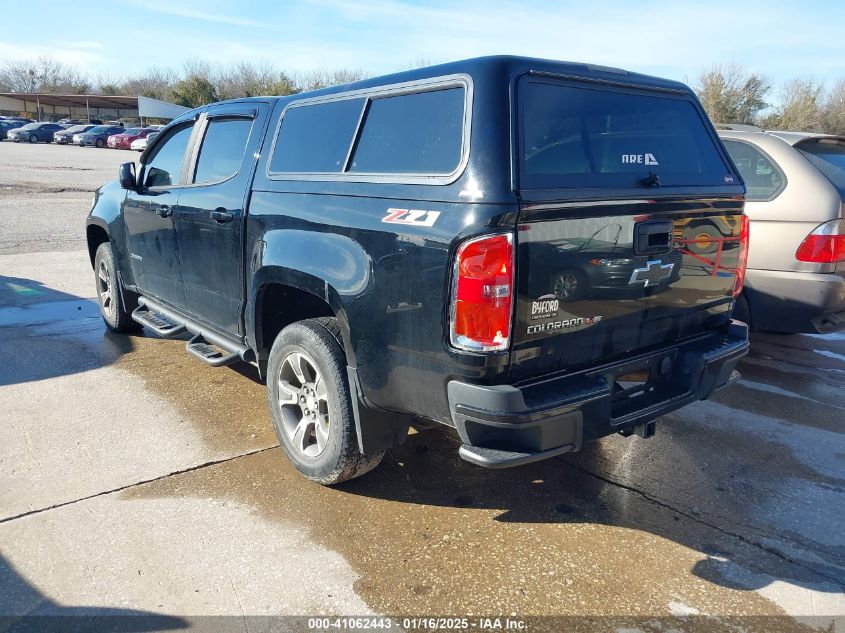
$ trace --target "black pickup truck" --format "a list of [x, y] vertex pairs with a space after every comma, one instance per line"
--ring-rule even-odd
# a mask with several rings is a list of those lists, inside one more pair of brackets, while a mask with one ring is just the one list
[[[118, 180], [99, 188], [87, 224], [87, 241], [105, 325], [122, 333], [142, 326], [163, 337], [190, 335], [186, 351], [212, 366], [252, 362], [266, 381], [273, 423], [290, 460], [302, 474], [325, 485], [365, 474], [415, 426], [443, 423], [460, 435], [460, 457], [481, 466], [500, 469], [558, 455], [612, 433], [652, 435], [656, 417], [711, 394], [736, 379], [736, 361], [748, 351], [747, 327], [731, 319], [733, 301], [743, 284], [748, 239], [743, 183], [693, 93], [683, 84], [605, 67], [513, 57], [490, 57], [436, 66], [294, 96], [241, 99], [204, 106], [180, 116], [159, 133], [135, 165], [122, 164]], [[678, 237], [690, 221], [736, 227], [703, 250]]]

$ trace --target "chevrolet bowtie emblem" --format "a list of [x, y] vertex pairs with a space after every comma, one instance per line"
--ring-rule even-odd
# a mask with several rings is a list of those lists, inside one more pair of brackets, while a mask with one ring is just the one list
[[664, 264], [659, 260], [654, 261], [648, 261], [645, 266], [634, 270], [629, 281], [629, 285], [638, 284], [642, 283], [644, 287], [654, 286], [664, 281], [670, 277], [674, 267], [674, 263]]

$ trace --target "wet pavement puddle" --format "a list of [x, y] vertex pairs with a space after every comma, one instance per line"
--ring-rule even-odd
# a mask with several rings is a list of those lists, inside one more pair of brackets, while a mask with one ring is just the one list
[[[777, 499], [795, 500], [796, 481], [818, 502], [842, 507], [842, 465], [829, 455], [817, 469], [809, 465], [812, 455], [780, 436], [776, 427], [750, 430], [758, 414], [777, 418], [772, 424], [792, 424], [804, 439], [828, 438], [823, 450], [845, 452], [834, 423], [843, 410], [841, 397], [821, 402], [818, 395], [837, 385], [790, 372], [786, 365], [774, 370], [750, 364], [752, 376], [735, 393], [669, 416], [653, 441], [610, 437], [575, 454], [504, 472], [486, 471], [459, 460], [456, 439], [438, 430], [413, 434], [370, 475], [335, 488], [323, 488], [301, 479], [277, 448], [133, 487], [119, 493], [121, 499], [212, 498], [241, 505], [266, 519], [302, 527], [313, 541], [342, 555], [359, 576], [353, 588], [375, 612], [391, 613], [477, 613], [654, 615], [692, 608], [703, 613], [778, 615], [784, 610], [761, 592], [777, 581], [823, 593], [841, 592], [845, 554], [832, 544], [795, 530], [793, 512], [778, 511]], [[0, 334], [32, 345], [45, 338], [60, 359], [56, 373], [83, 371], [92, 366], [114, 366], [138, 377], [150, 393], [167, 402], [189, 420], [204, 443], [248, 452], [277, 444], [267, 409], [266, 391], [252, 365], [210, 370], [185, 354], [184, 341], [105, 333], [92, 300], [73, 298], [0, 308]], [[841, 520], [816, 512], [814, 530], [839, 529]], [[809, 409], [826, 423], [801, 425]], [[48, 379], [52, 372], [34, 367], [29, 375]], [[772, 375], [779, 386], [770, 388], [761, 382]]]

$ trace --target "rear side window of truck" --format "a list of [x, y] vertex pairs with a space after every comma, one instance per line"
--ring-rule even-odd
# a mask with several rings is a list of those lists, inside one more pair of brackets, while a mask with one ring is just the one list
[[519, 106], [520, 110], [519, 173], [521, 187], [527, 189], [580, 188], [633, 188], [645, 185], [678, 186], [703, 185], [722, 186], [734, 184], [733, 174], [720, 155], [713, 139], [695, 106], [687, 98], [665, 93], [598, 87], [575, 86], [559, 82], [531, 79], [520, 82]]
[[274, 173], [338, 173], [342, 172], [352, 138], [359, 120], [364, 103], [364, 99], [347, 99], [301, 106], [291, 105], [285, 113], [276, 141], [274, 150], [270, 163], [270, 171]]
[[199, 184], [221, 182], [236, 175], [242, 163], [244, 154], [253, 122], [252, 118], [213, 118], [209, 122], [200, 150], [193, 182]]
[[448, 174], [457, 168], [460, 161], [464, 112], [464, 91], [461, 87], [375, 99], [369, 103], [360, 135], [348, 170], [361, 173], [397, 173]]
[[270, 174], [320, 174], [357, 180], [362, 176], [447, 176], [458, 170], [465, 150], [464, 143], [466, 87], [453, 85], [396, 94], [375, 94], [359, 98], [339, 98], [329, 101], [289, 105], [284, 113], [269, 164]]

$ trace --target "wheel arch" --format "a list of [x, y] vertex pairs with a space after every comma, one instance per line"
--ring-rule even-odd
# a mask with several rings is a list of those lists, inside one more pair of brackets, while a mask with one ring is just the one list
[[269, 351], [278, 333], [289, 324], [306, 319], [322, 317], [333, 317], [338, 319], [348, 363], [353, 366], [354, 356], [351, 347], [349, 324], [338, 293], [323, 280], [309, 274], [279, 266], [266, 266], [255, 273], [247, 305], [246, 326], [248, 340], [256, 355], [263, 376]]
[[96, 252], [99, 246], [103, 243], [111, 241], [109, 233], [106, 227], [96, 222], [89, 222], [86, 228], [86, 237], [90, 263], [93, 269]]

